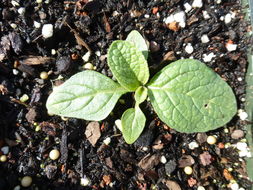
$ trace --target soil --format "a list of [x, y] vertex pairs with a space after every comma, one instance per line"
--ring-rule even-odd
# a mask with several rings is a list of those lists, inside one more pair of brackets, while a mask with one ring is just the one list
[[[106, 56], [109, 45], [116, 39], [125, 39], [130, 31], [136, 29], [143, 35], [150, 45], [149, 65], [152, 75], [172, 61], [183, 58], [193, 58], [203, 61], [223, 78], [232, 88], [236, 95], [239, 109], [244, 109], [245, 93], [245, 74], [247, 66], [247, 48], [250, 41], [246, 33], [252, 30], [246, 21], [239, 0], [204, 0], [203, 5], [185, 12], [185, 3], [192, 5], [193, 0], [146, 1], [142, 0], [106, 0], [52, 1], [48, 0], [38, 3], [34, 0], [21, 1], [17, 0], [0, 0], [0, 118], [0, 155], [7, 154], [7, 161], [0, 163], [0, 190], [15, 189], [55, 189], [59, 190], [78, 189], [140, 189], [168, 189], [172, 190], [201, 189], [213, 190], [218, 189], [250, 189], [251, 184], [246, 173], [244, 156], [239, 156], [238, 142], [245, 143], [245, 134], [244, 127], [247, 121], [236, 115], [228, 124], [214, 131], [203, 133], [186, 134], [177, 132], [160, 121], [147, 101], [142, 106], [147, 118], [146, 129], [138, 140], [132, 145], [126, 144], [115, 123], [126, 109], [133, 105], [132, 95], [124, 95], [116, 106], [112, 114], [102, 121], [98, 123], [71, 118], [64, 118], [49, 115], [45, 107], [46, 100], [54, 85], [59, 85], [75, 73], [85, 69], [83, 57], [88, 51], [92, 52], [88, 62], [94, 66], [96, 71], [108, 76], [113, 77], [106, 62]], [[175, 22], [165, 24], [166, 17], [181, 11], [186, 15], [186, 27], [181, 26]], [[42, 35], [43, 24], [53, 24], [53, 36], [45, 39]], [[100, 135], [91, 140], [86, 137], [88, 124], [94, 126]], [[33, 180], [31, 187], [20, 187], [20, 180], [25, 176], [31, 176]], [[48, 153], [53, 149], [58, 149], [61, 155], [59, 159], [51, 160]], [[207, 136], [215, 136], [218, 141], [212, 145], [206, 142]], [[194, 169], [192, 174], [188, 175], [183, 171], [187, 165]], [[45, 70], [50, 76], [46, 79], [41, 79], [39, 74]], [[200, 38], [206, 33], [210, 42], [203, 43]], [[193, 46], [193, 52], [189, 54], [184, 48], [188, 45]], [[90, 181], [86, 187], [80, 184], [81, 178]], [[235, 51], [228, 51], [228, 45], [237, 44]], [[204, 58], [211, 53], [212, 58], [208, 61]], [[188, 147], [193, 141], [197, 147]], [[42, 24], [35, 27], [34, 21]], [[231, 21], [227, 22], [228, 16], [232, 16]]]

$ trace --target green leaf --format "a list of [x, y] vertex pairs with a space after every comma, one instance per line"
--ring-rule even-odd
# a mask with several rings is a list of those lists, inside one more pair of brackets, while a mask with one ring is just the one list
[[144, 57], [140, 51], [138, 51], [136, 47], [132, 44], [130, 42], [118, 40], [119, 41], [114, 41], [111, 45], [108, 52], [108, 64], [114, 76], [123, 87], [131, 91], [135, 91], [140, 85], [146, 84], [149, 78], [149, 72], [147, 63]]
[[128, 41], [132, 43], [136, 46], [139, 51], [141, 51], [145, 58], [146, 60], [148, 57], [148, 48], [147, 44], [145, 40], [142, 36], [137, 30], [132, 30], [134, 31], [131, 31], [128, 35], [126, 39], [126, 41]]
[[148, 95], [153, 106], [160, 119], [168, 125], [180, 132], [185, 132], [189, 133], [196, 132], [204, 132], [218, 128], [230, 121], [237, 111], [237, 105], [235, 97], [232, 90], [223, 79], [204, 64], [199, 61], [190, 59], [186, 59], [177, 61], [167, 66], [155, 75], [149, 83], [148, 86]]
[[131, 108], [126, 110], [123, 114], [121, 119], [122, 125], [122, 133], [125, 140], [128, 144], [131, 144], [135, 142], [142, 132], [145, 126], [146, 119], [145, 116], [138, 106], [135, 106], [135, 108]]
[[135, 96], [134, 94], [135, 101], [138, 103], [136, 104], [140, 104], [146, 100], [147, 96], [147, 88], [143, 86], [140, 86], [140, 88], [139, 86], [135, 92]]
[[96, 120], [96, 121], [105, 119], [110, 113], [114, 107], [117, 101], [121, 95], [127, 92], [124, 88], [119, 85], [109, 78], [97, 72], [88, 70], [76, 74], [69, 79], [61, 85], [59, 87], [55, 87], [49, 97], [46, 104], [49, 113], [50, 113], [62, 116], [78, 118], [88, 120]]

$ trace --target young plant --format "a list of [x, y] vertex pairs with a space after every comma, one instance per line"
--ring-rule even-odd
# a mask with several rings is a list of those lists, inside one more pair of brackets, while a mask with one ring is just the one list
[[54, 88], [52, 93], [49, 97], [46, 105], [49, 112], [57, 115], [97, 121], [105, 119], [113, 109], [119, 98], [124, 94], [128, 92], [135, 92], [134, 98], [136, 102], [134, 108], [127, 109], [123, 114], [121, 119], [122, 123], [122, 133], [125, 140], [128, 144], [135, 142], [142, 132], [145, 126], [146, 118], [139, 106], [142, 103], [149, 97], [151, 103], [159, 118], [170, 127], [180, 132], [190, 133], [197, 132], [204, 132], [215, 129], [224, 125], [234, 116], [237, 110], [237, 105], [235, 97], [232, 90], [223, 79], [204, 64], [197, 60], [191, 59], [178, 60], [166, 66], [160, 71], [148, 82], [149, 78], [149, 71], [147, 62], [148, 52], [148, 48], [142, 36], [136, 31], [132, 31], [125, 41], [119, 40], [113, 42], [110, 47], [108, 53], [108, 64], [117, 82], [95, 71], [87, 70], [76, 74], [69, 79], [60, 86]]

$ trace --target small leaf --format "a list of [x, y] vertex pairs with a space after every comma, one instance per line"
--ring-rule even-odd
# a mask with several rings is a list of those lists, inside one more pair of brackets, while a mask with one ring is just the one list
[[114, 107], [117, 101], [121, 95], [127, 92], [124, 88], [119, 85], [109, 78], [97, 72], [88, 70], [76, 74], [69, 79], [60, 86], [55, 88], [48, 98], [46, 105], [48, 112], [54, 114], [62, 116], [78, 118], [88, 120], [96, 120], [96, 121], [105, 119], [110, 113]]
[[142, 132], [145, 126], [146, 119], [144, 114], [142, 112], [138, 106], [135, 106], [135, 108], [131, 108], [126, 110], [123, 114], [121, 119], [122, 123], [122, 130], [123, 136], [125, 140], [128, 144], [131, 144], [135, 142]]
[[167, 66], [155, 75], [148, 84], [148, 95], [153, 106], [160, 119], [168, 125], [180, 132], [185, 132], [189, 133], [198, 132], [204, 132], [218, 128], [230, 121], [237, 111], [237, 105], [235, 97], [232, 90], [223, 79], [204, 64], [199, 61], [190, 59], [186, 59], [177, 61]]
[[140, 88], [139, 86], [135, 92], [135, 93], [134, 97], [137, 104], [140, 104], [146, 100], [147, 96], [147, 88], [143, 86], [140, 86]]
[[141, 51], [145, 58], [146, 60], [148, 57], [148, 48], [147, 44], [145, 40], [142, 36], [137, 30], [132, 30], [134, 31], [131, 31], [128, 35], [126, 39], [126, 41], [128, 41], [132, 43], [136, 46], [139, 51]]
[[140, 51], [132, 44], [130, 42], [118, 40], [119, 41], [114, 41], [111, 45], [108, 52], [108, 64], [114, 76], [123, 87], [131, 91], [135, 91], [140, 85], [142, 85], [146, 84], [149, 78], [149, 72], [147, 63], [144, 57]]

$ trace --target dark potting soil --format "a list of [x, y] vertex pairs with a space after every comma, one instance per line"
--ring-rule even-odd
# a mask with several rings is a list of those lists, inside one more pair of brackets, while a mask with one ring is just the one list
[[[8, 160], [0, 163], [0, 190], [16, 189], [56, 189], [60, 190], [75, 189], [160, 189], [181, 190], [190, 189], [206, 190], [225, 189], [249, 189], [251, 185], [246, 173], [244, 157], [249, 156], [244, 137], [244, 127], [247, 122], [244, 111], [245, 91], [245, 75], [247, 64], [246, 54], [250, 41], [246, 34], [252, 30], [244, 19], [244, 15], [239, 0], [207, 0], [203, 1], [183, 0], [153, 1], [135, 0], [101, 0], [57, 1], [43, 0], [39, 3], [34, 0], [0, 0], [0, 139], [0, 156], [6, 154]], [[226, 126], [210, 132], [189, 134], [179, 133], [167, 126], [159, 120], [148, 102], [141, 104], [147, 118], [145, 131], [133, 145], [127, 145], [115, 124], [125, 110], [133, 105], [132, 95], [124, 95], [116, 106], [111, 115], [99, 123], [70, 118], [64, 118], [49, 115], [44, 105], [54, 85], [59, 85], [74, 74], [93, 65], [95, 70], [109, 77], [113, 77], [107, 65], [106, 56], [108, 47], [115, 39], [125, 39], [129, 32], [134, 29], [139, 31], [150, 44], [149, 66], [152, 75], [172, 61], [183, 58], [194, 58], [202, 61], [220, 75], [233, 89], [237, 99], [239, 113]], [[42, 28], [44, 24], [53, 24], [53, 36], [48, 38], [42, 37]], [[20, 180], [25, 176], [31, 176], [33, 180], [30, 187], [25, 188], [20, 185]], [[56, 160], [51, 160], [48, 153], [53, 149], [59, 149], [61, 156]], [[218, 141], [212, 145], [206, 142], [207, 136], [214, 136]], [[97, 137], [87, 138], [90, 128], [96, 130]], [[194, 171], [188, 176], [183, 169], [189, 165]], [[39, 74], [44, 71], [48, 72], [49, 78], [42, 80]], [[80, 181], [87, 182], [88, 186], [81, 186]], [[25, 96], [30, 98], [26, 101], [21, 101]], [[86, 55], [89, 50], [92, 56]], [[195, 7], [188, 7], [195, 4]]]

